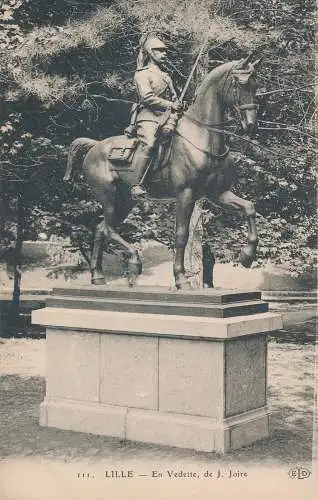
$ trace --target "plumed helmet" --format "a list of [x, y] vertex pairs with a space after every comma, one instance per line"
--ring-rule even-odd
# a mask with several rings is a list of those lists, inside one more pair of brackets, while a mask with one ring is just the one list
[[157, 49], [165, 50], [166, 49], [166, 45], [156, 36], [155, 35], [151, 35], [149, 36], [148, 36], [143, 45], [144, 50], [149, 54], [152, 55], [152, 50]]
[[166, 48], [165, 44], [155, 35], [150, 34], [146, 34], [141, 37], [139, 45], [140, 45], [140, 49], [137, 58], [137, 70], [141, 69], [145, 66], [146, 62], [149, 57], [158, 62], [156, 56], [153, 52], [153, 50], [158, 49], [165, 50]]

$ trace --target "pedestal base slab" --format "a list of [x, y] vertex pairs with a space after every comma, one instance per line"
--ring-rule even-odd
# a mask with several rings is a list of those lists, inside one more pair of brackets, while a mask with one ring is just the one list
[[269, 434], [269, 414], [266, 408], [255, 409], [219, 422], [215, 419], [147, 410], [138, 410], [130, 408], [112, 406], [104, 404], [92, 403], [88, 404], [80, 401], [62, 400], [53, 400], [46, 398], [40, 406], [40, 425], [45, 426], [119, 438], [119, 439], [191, 449], [207, 452], [217, 452], [222, 453], [248, 445], [258, 440], [267, 438]]

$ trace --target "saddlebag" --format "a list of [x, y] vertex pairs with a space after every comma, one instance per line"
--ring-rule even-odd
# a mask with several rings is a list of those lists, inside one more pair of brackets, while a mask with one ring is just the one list
[[114, 162], [119, 162], [130, 163], [132, 160], [135, 151], [139, 142], [137, 138], [120, 137], [122, 138], [115, 140], [108, 155], [108, 159]]

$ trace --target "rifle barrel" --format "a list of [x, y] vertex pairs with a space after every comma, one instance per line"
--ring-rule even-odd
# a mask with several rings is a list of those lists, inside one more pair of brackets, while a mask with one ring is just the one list
[[[188, 89], [189, 84], [193, 76], [195, 70], [204, 50], [208, 42], [210, 34], [210, 32], [209, 32], [206, 37], [197, 56], [189, 75], [182, 91], [180, 95], [179, 100], [182, 101]], [[217, 45], [213, 48], [215, 49], [221, 46], [225, 43], [230, 41], [234, 38], [233, 37], [228, 40]]]

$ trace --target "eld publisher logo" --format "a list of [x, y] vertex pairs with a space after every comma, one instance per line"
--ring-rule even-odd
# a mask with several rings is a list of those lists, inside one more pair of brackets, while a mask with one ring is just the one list
[[306, 479], [310, 477], [311, 473], [311, 472], [309, 469], [302, 467], [297, 466], [292, 468], [289, 471], [289, 477], [293, 479]]

